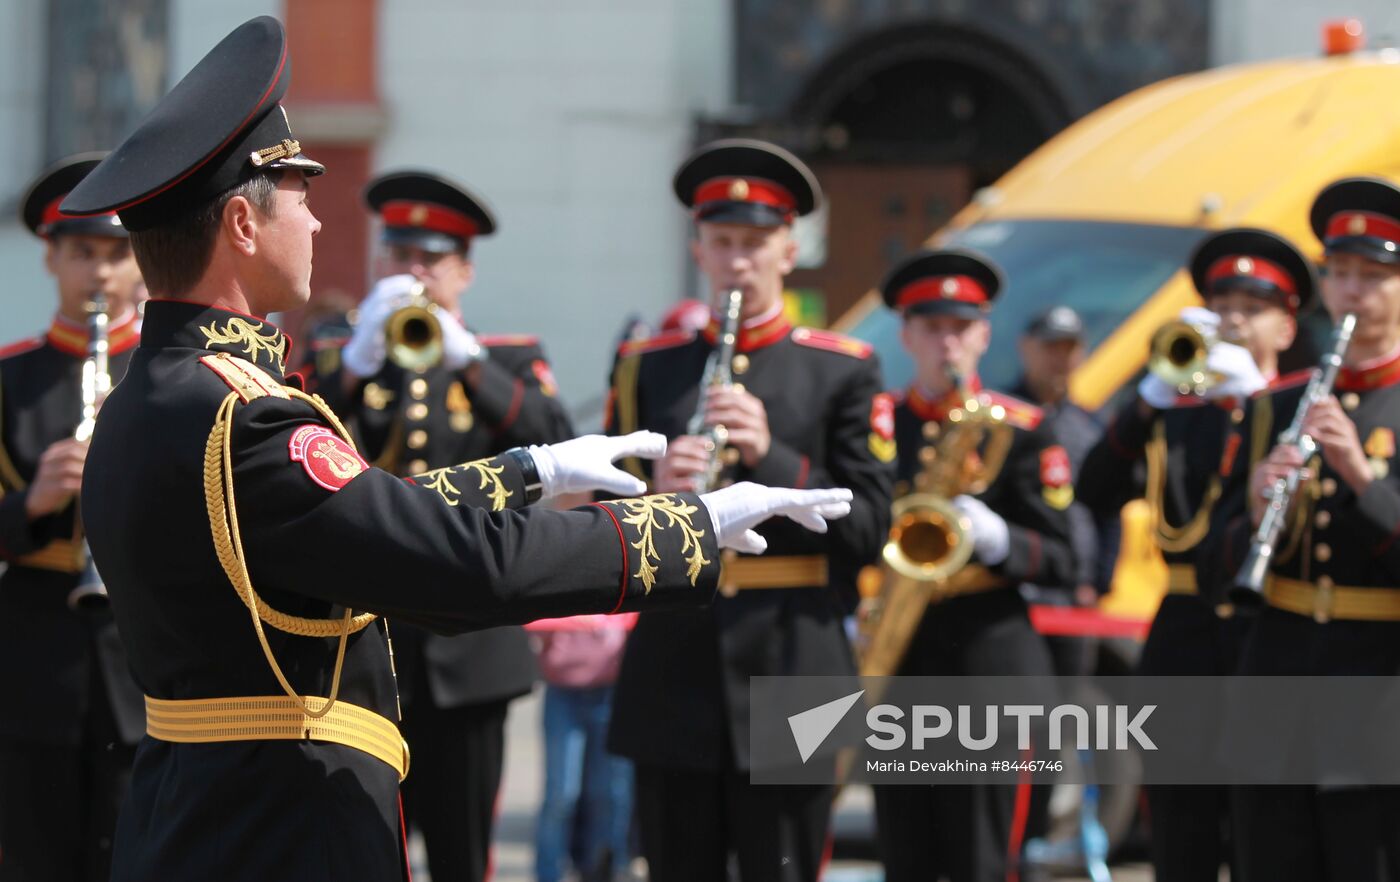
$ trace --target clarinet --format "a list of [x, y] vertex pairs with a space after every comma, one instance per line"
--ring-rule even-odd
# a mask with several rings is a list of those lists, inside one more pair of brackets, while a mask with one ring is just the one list
[[[1275, 482], [1270, 494], [1269, 502], [1252, 541], [1250, 550], [1230, 592], [1230, 599], [1238, 608], [1256, 608], [1262, 604], [1265, 581], [1284, 527], [1287, 513], [1300, 485], [1301, 469], [1296, 469]], [[1278, 439], [1278, 443], [1296, 448], [1302, 455], [1302, 462], [1306, 464], [1319, 450], [1316, 441], [1302, 430], [1303, 422], [1312, 406], [1330, 395], [1356, 325], [1357, 315], [1348, 312], [1334, 331], [1332, 344], [1319, 369], [1315, 370], [1290, 424]]]
[[[94, 431], [98, 404], [110, 390], [111, 380], [108, 362], [108, 333], [109, 315], [105, 295], [100, 290], [95, 292], [87, 305], [89, 338], [87, 358], [83, 365], [82, 384], [82, 417], [73, 437], [79, 441], [89, 441]], [[83, 565], [78, 583], [66, 598], [69, 609], [81, 612], [94, 612], [105, 610], [109, 605], [108, 593], [94, 562], [85, 536], [81, 543], [80, 558]]]
[[698, 478], [696, 492], [703, 493], [713, 488], [723, 467], [723, 452], [727, 443], [728, 431], [723, 425], [705, 426], [705, 392], [711, 388], [726, 388], [732, 385], [732, 363], [736, 346], [743, 299], [742, 290], [735, 288], [725, 294], [723, 321], [718, 346], [710, 355], [701, 379], [699, 401], [688, 425], [687, 434], [705, 437], [709, 441], [707, 466]]

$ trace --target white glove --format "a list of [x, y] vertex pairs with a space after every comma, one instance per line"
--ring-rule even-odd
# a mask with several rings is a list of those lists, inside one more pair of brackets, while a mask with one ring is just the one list
[[1218, 333], [1220, 318], [1219, 314], [1200, 306], [1189, 306], [1184, 308], [1179, 315], [1180, 320], [1193, 325], [1204, 332]]
[[1178, 395], [1178, 390], [1154, 374], [1148, 373], [1140, 382], [1137, 388], [1138, 396], [1152, 407], [1159, 410], [1165, 410], [1174, 406]]
[[551, 445], [533, 445], [527, 448], [534, 461], [542, 487], [542, 495], [546, 497], [597, 490], [633, 497], [646, 491], [646, 484], [634, 476], [614, 466], [612, 462], [625, 457], [656, 459], [664, 455], [667, 445], [665, 436], [651, 431], [639, 431], [620, 436], [587, 435]]
[[755, 554], [762, 553], [767, 547], [767, 541], [752, 529], [775, 515], [782, 515], [815, 532], [827, 533], [827, 520], [843, 517], [849, 513], [853, 495], [849, 489], [841, 488], [803, 490], [769, 487], [749, 482], [742, 482], [704, 494], [700, 498], [710, 515], [720, 547]]
[[442, 332], [443, 358], [443, 365], [451, 370], [458, 370], [485, 357], [486, 352], [474, 334], [463, 327], [456, 317], [444, 311], [439, 311], [437, 315]]
[[1229, 397], [1248, 397], [1266, 386], [1267, 382], [1249, 351], [1238, 345], [1221, 341], [1212, 346], [1207, 355], [1207, 370], [1221, 379], [1205, 391], [1205, 398], [1212, 400]]
[[954, 507], [970, 522], [975, 554], [978, 560], [986, 566], [995, 566], [1003, 562], [1009, 555], [1010, 537], [1007, 522], [979, 499], [966, 495], [959, 495], [952, 500]]
[[387, 353], [383, 327], [390, 315], [410, 302], [416, 279], [411, 275], [403, 274], [380, 279], [358, 309], [358, 318], [353, 335], [342, 351], [342, 362], [347, 370], [361, 378], [373, 376], [383, 367]]

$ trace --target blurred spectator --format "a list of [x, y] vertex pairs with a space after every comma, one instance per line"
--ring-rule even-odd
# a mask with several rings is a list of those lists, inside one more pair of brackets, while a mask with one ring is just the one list
[[536, 837], [536, 875], [539, 882], [561, 882], [571, 862], [580, 878], [600, 881], [624, 878], [631, 856], [629, 833], [631, 824], [633, 775], [630, 761], [606, 752], [605, 743], [611, 712], [612, 694], [627, 634], [637, 615], [585, 616], [537, 622], [527, 626], [537, 640], [539, 664], [545, 683], [543, 722], [545, 745], [545, 784]]
[[[1042, 407], [1045, 421], [1068, 453], [1075, 478], [1088, 451], [1101, 435], [1104, 427], [1094, 416], [1068, 399], [1069, 377], [1085, 357], [1084, 327], [1081, 318], [1070, 306], [1055, 306], [1032, 318], [1018, 343], [1023, 369], [1022, 379], [1011, 392]], [[1093, 514], [1079, 501], [1071, 505], [1072, 537], [1080, 574], [1071, 597], [1062, 592], [1032, 587], [1029, 602], [1062, 605], [1093, 606], [1107, 587], [1112, 568], [1112, 556], [1116, 553], [1117, 543], [1110, 540], [1114, 524], [1097, 522]], [[1051, 638], [1049, 642], [1058, 675], [1087, 674], [1092, 665], [1093, 642], [1080, 638]]]

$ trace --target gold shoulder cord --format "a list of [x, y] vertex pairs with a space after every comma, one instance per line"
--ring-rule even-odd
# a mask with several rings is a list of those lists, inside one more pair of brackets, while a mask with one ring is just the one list
[[[249, 610], [259, 642], [276, 678], [287, 695], [297, 702], [308, 717], [318, 720], [330, 711], [337, 699], [348, 636], [365, 628], [378, 617], [370, 612], [354, 616], [348, 608], [341, 619], [314, 619], [290, 615], [273, 609], [257, 594], [252, 585], [240, 536], [234, 493], [231, 451], [231, 430], [233, 414], [240, 395], [231, 391], [219, 407], [216, 420], [207, 440], [204, 464], [204, 491], [213, 540], [220, 563], [240, 598]], [[321, 708], [315, 711], [298, 695], [284, 675], [269, 646], [263, 627], [264, 623], [278, 630], [298, 636], [322, 638], [339, 636], [339, 640], [330, 694]], [[341, 422], [319, 397], [286, 387], [289, 396], [308, 402], [353, 449], [354, 444]]]
[[[637, 429], [638, 414], [637, 399], [637, 387], [641, 362], [641, 355], [630, 355], [620, 360], [615, 372], [615, 395], [613, 404], [615, 411], [618, 435], [629, 434]], [[624, 469], [645, 482], [646, 478], [639, 461], [636, 457], [628, 457], [623, 460]]]
[[1209, 528], [1210, 515], [1222, 492], [1221, 481], [1218, 471], [1213, 473], [1200, 507], [1193, 517], [1179, 528], [1167, 523], [1165, 508], [1165, 489], [1168, 454], [1165, 433], [1165, 421], [1159, 418], [1154, 421], [1152, 437], [1145, 447], [1147, 468], [1146, 497], [1154, 522], [1155, 539], [1163, 551], [1177, 553], [1188, 551], [1203, 539]]

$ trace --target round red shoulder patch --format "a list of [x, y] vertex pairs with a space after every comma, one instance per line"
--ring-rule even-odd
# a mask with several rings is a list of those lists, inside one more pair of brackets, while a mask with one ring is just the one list
[[881, 438], [888, 441], [894, 439], [895, 427], [895, 404], [893, 396], [886, 392], [882, 392], [875, 395], [872, 400], [872, 409], [870, 421], [872, 430]]
[[368, 463], [356, 452], [352, 446], [326, 427], [315, 425], [306, 425], [296, 429], [289, 442], [290, 461], [301, 464], [309, 477], [318, 485], [333, 492], [339, 490], [360, 474], [369, 469]]

